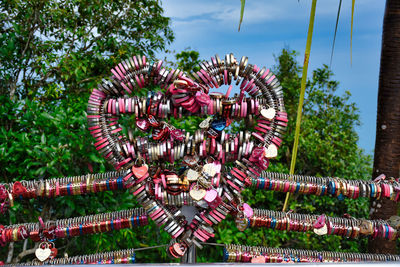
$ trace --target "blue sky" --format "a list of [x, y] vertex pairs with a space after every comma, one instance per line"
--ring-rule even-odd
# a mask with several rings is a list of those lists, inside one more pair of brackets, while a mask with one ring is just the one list
[[[172, 26], [176, 39], [170, 46], [170, 50], [180, 51], [188, 47], [200, 52], [201, 58], [208, 59], [216, 53], [223, 57], [226, 53], [234, 52], [235, 57], [248, 56], [250, 62], [259, 66], [271, 67], [274, 63], [273, 55], [278, 54], [283, 47], [287, 46], [300, 52], [299, 62], [303, 61], [311, 2], [310, 0], [247, 0], [241, 31], [237, 31], [240, 9], [240, 0], [225, 0], [165, 0], [162, 4], [165, 10], [165, 15], [172, 18]], [[351, 0], [343, 0], [342, 8], [336, 41], [332, 69], [335, 74], [334, 79], [340, 81], [340, 87], [337, 94], [342, 94], [346, 89], [352, 93], [351, 101], [356, 103], [360, 111], [362, 125], [357, 128], [360, 137], [359, 144], [368, 153], [374, 153], [377, 99], [382, 26], [385, 0], [356, 0], [353, 35], [353, 62], [350, 66], [350, 34]], [[309, 68], [309, 72], [323, 64], [329, 64], [331, 49], [337, 10], [339, 0], [320, 0], [317, 4], [314, 32]]]

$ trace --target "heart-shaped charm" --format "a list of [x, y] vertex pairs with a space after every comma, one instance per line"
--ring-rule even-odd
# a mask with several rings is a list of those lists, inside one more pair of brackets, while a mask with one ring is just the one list
[[191, 169], [189, 169], [187, 173], [187, 176], [186, 176], [189, 182], [192, 182], [197, 181], [198, 177], [199, 179], [199, 174], [198, 172]]
[[137, 129], [138, 127], [141, 131], [145, 132], [149, 129], [150, 125], [150, 124], [147, 119], [138, 119], [137, 121], [136, 119], [136, 123]]
[[13, 189], [12, 189], [14, 194], [20, 196], [20, 195], [24, 195], [27, 191], [27, 189], [20, 183], [22, 182], [16, 181], [13, 185]]
[[246, 217], [242, 216], [237, 216], [235, 220], [236, 226], [238, 230], [242, 232], [248, 228], [249, 221]]
[[360, 231], [360, 233], [366, 235], [370, 235], [374, 233], [374, 229], [373, 224], [371, 221], [366, 220], [362, 220], [360, 226], [359, 225]]
[[[202, 62], [199, 71], [186, 74], [179, 70], [168, 70], [162, 67], [162, 61], [151, 63], [144, 57], [130, 59], [112, 69], [113, 76], [94, 89], [90, 98], [90, 108], [87, 115], [90, 133], [96, 139], [95, 148], [113, 166], [124, 174], [123, 183], [137, 199], [158, 226], [164, 225], [164, 229], [176, 242], [167, 249], [173, 258], [181, 257], [187, 247], [194, 245], [201, 247], [201, 243], [214, 235], [211, 226], [220, 222], [231, 212], [235, 214], [239, 212], [238, 205], [231, 203], [241, 203], [240, 193], [254, 175], [258, 175], [268, 167], [270, 158], [276, 157], [278, 149], [282, 142], [281, 137], [287, 124], [287, 116], [283, 104], [282, 89], [276, 77], [270, 72], [249, 64], [246, 57], [236, 60], [233, 54], [228, 54], [223, 61], [217, 56], [209, 62]], [[236, 222], [240, 229], [246, 229], [253, 210], [246, 204], [242, 208]], [[186, 205], [194, 205], [198, 211], [195, 220], [188, 224], [186, 218], [181, 214], [172, 212]], [[149, 135], [134, 136], [135, 131], [128, 126], [119, 125], [121, 116], [133, 115], [136, 119], [134, 127]], [[234, 133], [225, 130], [232, 122], [241, 120], [250, 128]], [[193, 120], [184, 120], [189, 116], [198, 116], [205, 119], [198, 125], [186, 125]], [[231, 96], [232, 82], [240, 82], [240, 95]], [[210, 88], [219, 88], [227, 85], [227, 92], [210, 92]], [[141, 89], [149, 86], [163, 89], [142, 93]], [[44, 184], [36, 189], [39, 196], [43, 196], [46, 192]], [[191, 131], [185, 131], [181, 125]], [[127, 128], [128, 135], [123, 134]], [[133, 96], [132, 92], [139, 92]]]
[[210, 164], [205, 164], [203, 167], [203, 172], [204, 172], [210, 177], [214, 177], [216, 173], [216, 169], [214, 164], [208, 163]]
[[35, 255], [38, 260], [42, 262], [46, 260], [50, 257], [51, 253], [51, 251], [48, 247], [44, 248], [40, 248], [40, 247], [35, 250]]
[[185, 136], [182, 131], [178, 129], [175, 129], [170, 131], [171, 135], [172, 136], [174, 140], [181, 141], [183, 141], [185, 137]]
[[224, 119], [219, 119], [217, 120], [213, 120], [215, 121], [211, 122], [211, 127], [215, 130], [219, 132], [223, 131], [226, 127], [226, 120]]
[[207, 105], [209, 104], [211, 100], [209, 96], [209, 95], [206, 94], [202, 92], [197, 92], [195, 96], [196, 96], [196, 101], [202, 106]]
[[266, 263], [266, 261], [265, 257], [260, 255], [261, 256], [257, 256], [253, 257], [252, 256], [251, 263]]
[[207, 190], [205, 196], [204, 195], [204, 200], [209, 203], [213, 202], [217, 197], [218, 195], [217, 191], [214, 189], [209, 189], [211, 190]]
[[261, 115], [265, 118], [269, 120], [275, 119], [274, 118], [276, 114], [276, 113], [275, 109], [271, 108], [267, 108], [269, 109], [262, 109], [260, 112]]
[[323, 227], [316, 229], [318, 228], [314, 228], [313, 230], [315, 234], [320, 235], [326, 235], [328, 233], [328, 229], [326, 224], [324, 224]]
[[189, 193], [193, 200], [198, 201], [204, 198], [207, 192], [207, 191], [200, 187], [196, 185], [191, 188]]
[[252, 208], [247, 203], [243, 203], [243, 210], [244, 214], [247, 218], [251, 218], [252, 217], [254, 213]]
[[314, 223], [313, 226], [315, 229], [319, 229], [323, 227], [325, 224], [326, 226], [326, 218], [324, 214], [323, 214], [319, 216]]
[[191, 167], [195, 165], [199, 162], [199, 158], [200, 159], [198, 155], [197, 154], [195, 155], [190, 155], [184, 156], [183, 161], [185, 164]]
[[148, 166], [147, 164], [143, 164], [143, 165], [139, 167], [133, 166], [132, 169], [133, 174], [139, 179], [143, 177], [148, 171]]
[[266, 158], [274, 158], [276, 157], [278, 153], [278, 150], [276, 146], [277, 145], [271, 144], [266, 148], [264, 153]]

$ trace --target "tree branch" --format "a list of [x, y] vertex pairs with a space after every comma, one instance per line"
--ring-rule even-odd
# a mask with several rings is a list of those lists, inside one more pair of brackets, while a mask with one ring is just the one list
[[9, 243], [9, 247], [8, 252], [6, 263], [8, 264], [11, 263], [13, 257], [14, 251], [14, 242], [10, 242], [12, 243]]
[[26, 255], [34, 254], [39, 245], [39, 243], [35, 243], [34, 247], [31, 249], [22, 251], [22, 252], [18, 254], [18, 255], [13, 261], [14, 265], [16, 263], [19, 263], [23, 257], [28, 256]]

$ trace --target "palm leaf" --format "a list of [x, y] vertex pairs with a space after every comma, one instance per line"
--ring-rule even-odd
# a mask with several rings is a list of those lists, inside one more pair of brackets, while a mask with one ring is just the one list
[[352, 43], [353, 27], [353, 22], [354, 14], [355, 0], [352, 0], [352, 4], [351, 19], [351, 30], [350, 45], [350, 54], [351, 66], [352, 64]]
[[331, 54], [330, 61], [330, 68], [332, 64], [332, 62], [334, 51], [335, 43], [337, 31], [339, 20], [340, 12], [341, 10], [342, 0], [340, 0], [339, 3], [337, 14], [335, 29], [333, 41]]
[[[289, 174], [292, 175], [294, 174], [296, 160], [297, 156], [298, 146], [300, 134], [300, 130], [302, 115], [302, 111], [305, 94], [308, 66], [310, 54], [312, 40], [314, 24], [316, 8], [317, 0], [313, 0], [312, 3], [309, 21], [308, 33], [307, 37], [306, 48], [304, 58], [304, 62], [302, 74], [300, 93], [300, 97], [297, 112], [294, 141], [291, 159], [290, 169]], [[289, 191], [286, 196], [285, 201], [283, 208], [283, 211], [285, 211], [288, 205], [290, 195]]]
[[239, 24], [238, 31], [240, 31], [241, 24], [243, 19], [245, 4], [245, 0], [241, 0], [241, 4], [240, 19]]

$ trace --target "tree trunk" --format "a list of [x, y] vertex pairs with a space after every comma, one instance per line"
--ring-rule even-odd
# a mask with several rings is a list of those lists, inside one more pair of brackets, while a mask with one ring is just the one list
[[[377, 122], [374, 162], [373, 177], [384, 174], [388, 177], [399, 177], [400, 173], [400, 0], [387, 0], [386, 3], [383, 27], [381, 55], [378, 99]], [[387, 219], [391, 216], [397, 214], [397, 205], [394, 201], [386, 200], [376, 200], [372, 202], [371, 213], [371, 219]], [[396, 242], [379, 239], [374, 240], [369, 240], [369, 251], [375, 253], [387, 253], [396, 254]]]

